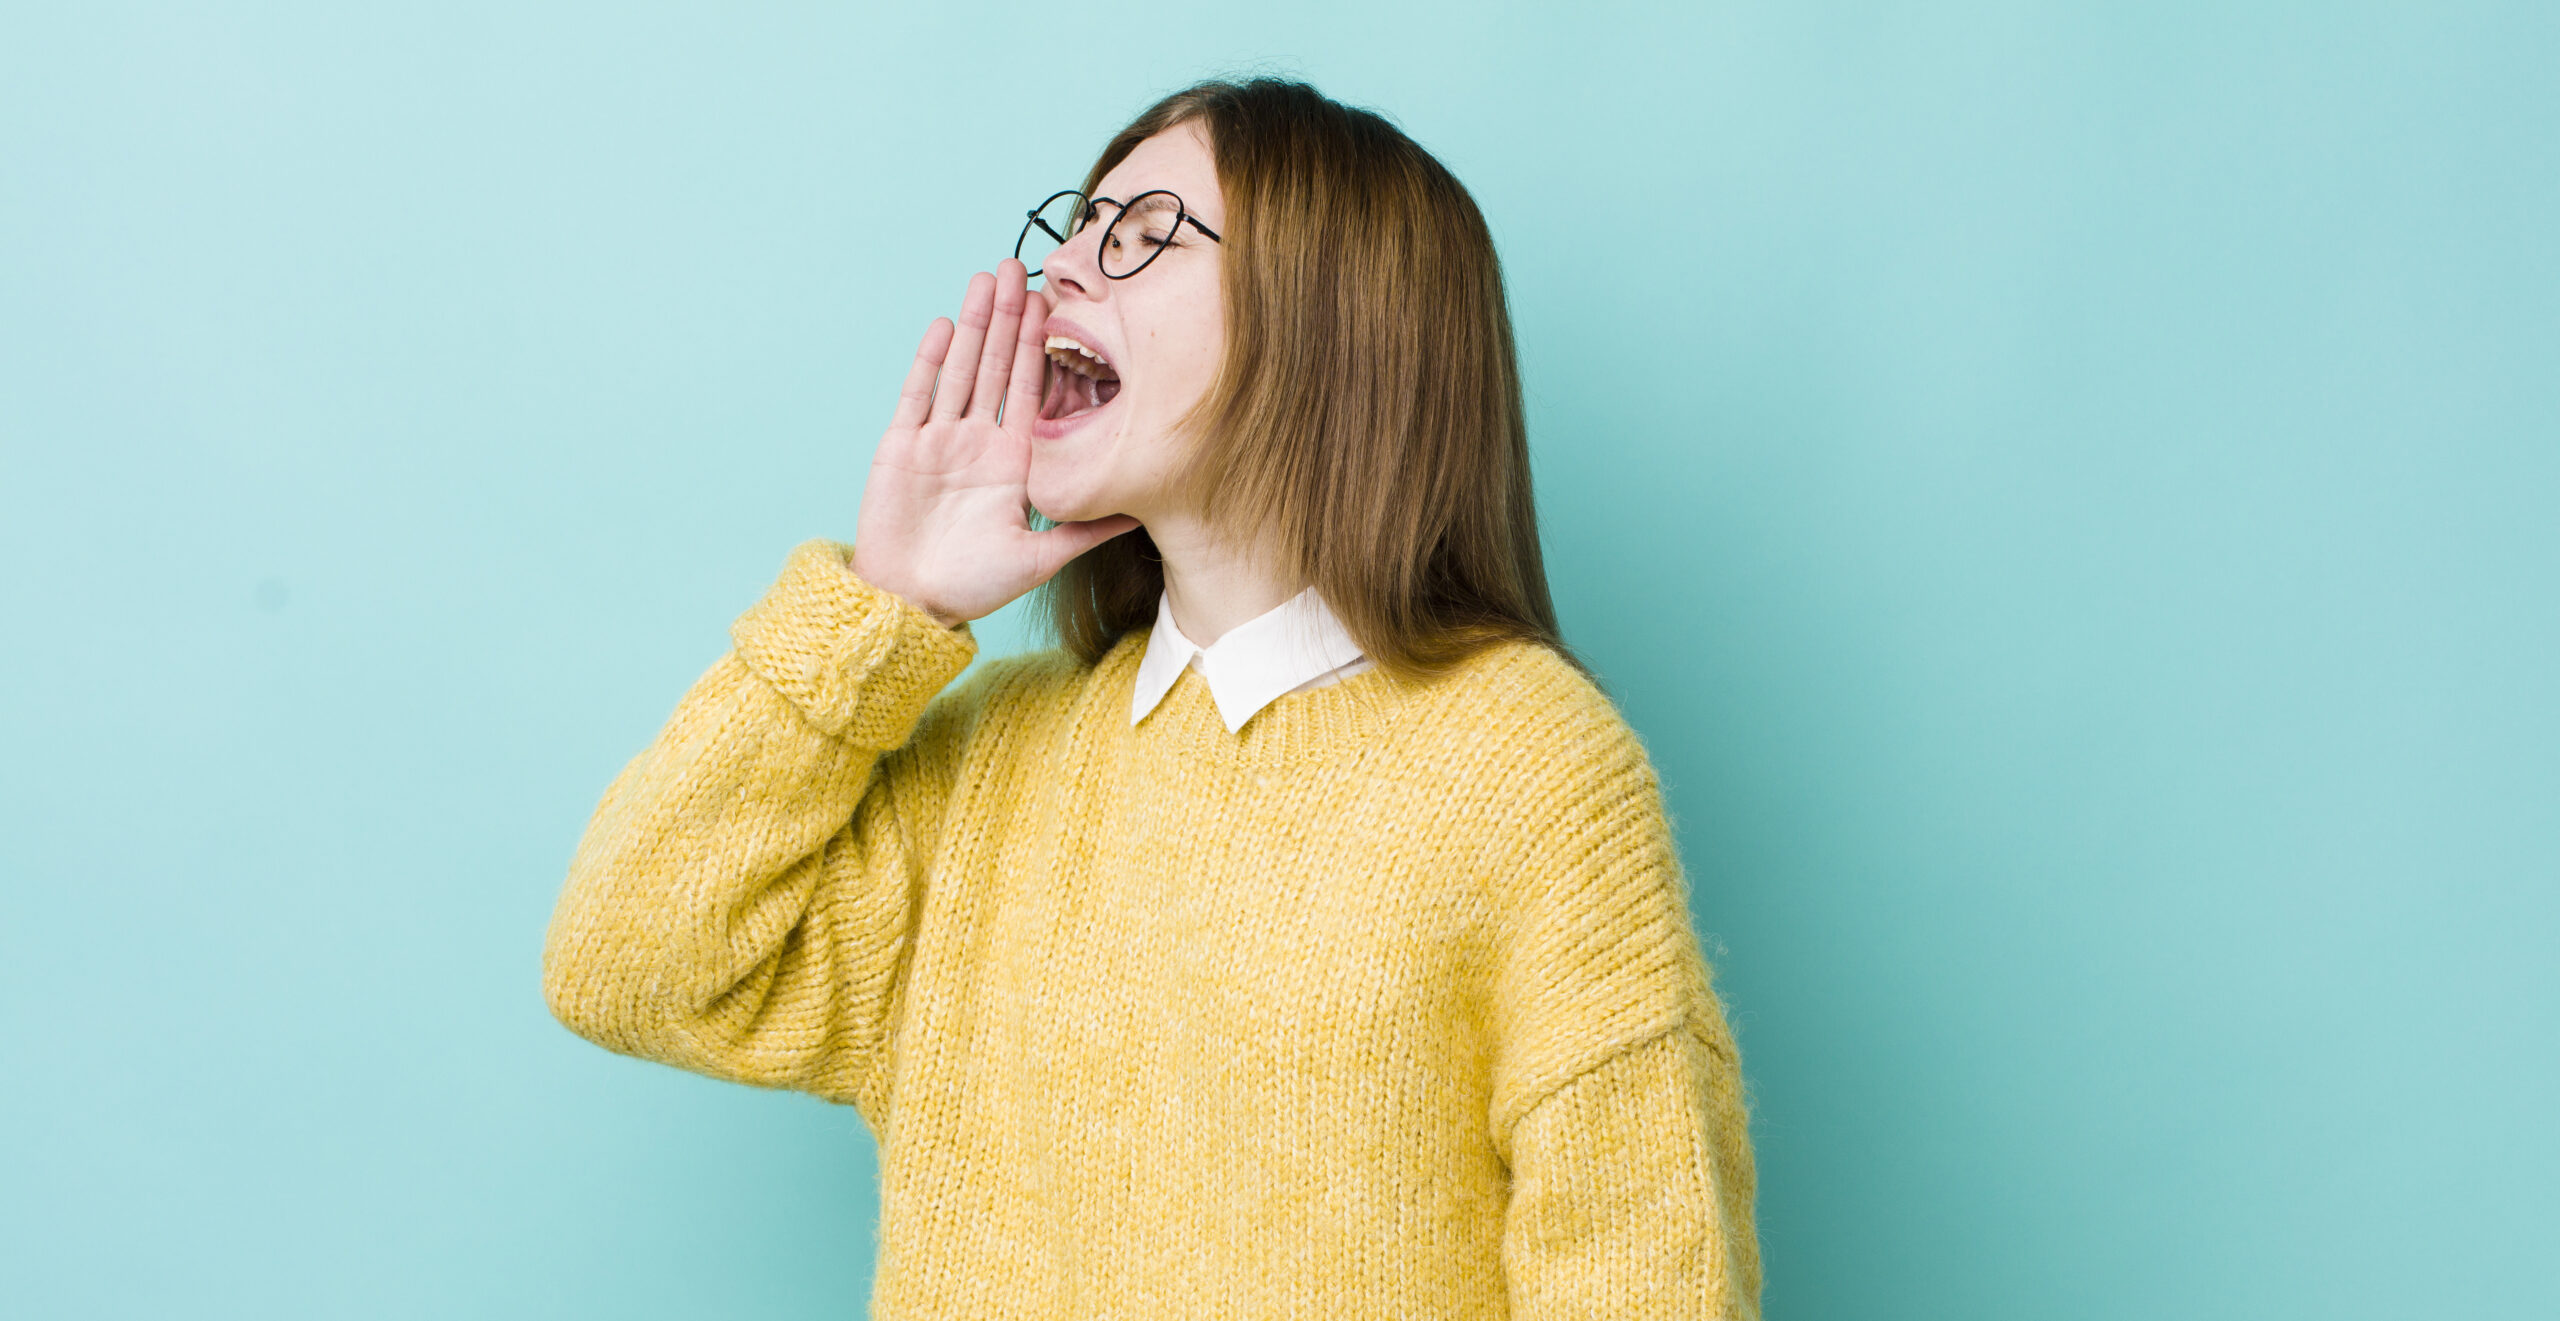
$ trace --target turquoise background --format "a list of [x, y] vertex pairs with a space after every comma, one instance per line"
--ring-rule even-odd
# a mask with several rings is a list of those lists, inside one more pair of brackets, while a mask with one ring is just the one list
[[[1657, 757], [1754, 1086], [1773, 1318], [2548, 1317], [2560, 1313], [2560, 977], [2560, 516], [2560, 21], [2548, 5], [1173, 5], [1129, 9], [435, 4], [9, 7], [0, 22], [0, 745], [1, 1276], [13, 1317], [858, 1317], [874, 1250], [873, 1146], [854, 1112], [611, 1057], [549, 1019], [537, 978], [544, 924], [586, 815], [804, 537], [851, 537], [867, 460], [918, 332], [1147, 99], [1206, 72], [1268, 67], [1390, 112], [1476, 190], [1505, 253], [1529, 381], [1542, 508], [1562, 614]], [[1032, 642], [1012, 610], [982, 626], [992, 653]]]

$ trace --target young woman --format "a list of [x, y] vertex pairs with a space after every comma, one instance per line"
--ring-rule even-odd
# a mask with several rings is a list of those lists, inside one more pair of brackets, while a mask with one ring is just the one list
[[[1720, 1318], [1758, 1315], [1753, 1163], [1735, 1044], [1697, 940], [1655, 773], [1640, 742], [1557, 635], [1539, 557], [1513, 348], [1494, 249], [1468, 193], [1388, 122], [1285, 81], [1200, 84], [1154, 106], [1110, 143], [1076, 195], [1053, 200], [1040, 292], [1013, 261], [972, 279], [958, 320], [929, 328], [864, 490], [855, 542], [805, 541], [656, 739], [609, 786], [575, 855], [545, 951], [548, 1004], [576, 1032], [612, 1050], [748, 1084], [799, 1089], [858, 1107], [880, 1141], [884, 1196], [874, 1316], [885, 1318]], [[977, 666], [971, 621], [1041, 587], [1061, 645]]]

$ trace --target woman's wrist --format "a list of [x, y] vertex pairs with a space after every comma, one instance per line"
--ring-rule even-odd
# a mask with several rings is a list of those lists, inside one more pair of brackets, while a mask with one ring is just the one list
[[842, 559], [845, 571], [877, 589], [895, 596], [917, 611], [924, 614], [945, 630], [955, 630], [966, 624], [967, 620], [928, 603], [909, 593], [864, 574], [858, 566], [858, 555], [848, 554]]

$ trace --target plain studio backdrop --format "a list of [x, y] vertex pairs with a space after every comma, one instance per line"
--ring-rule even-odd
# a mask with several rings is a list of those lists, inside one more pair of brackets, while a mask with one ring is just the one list
[[[12, 1317], [858, 1317], [875, 1250], [875, 1148], [855, 1112], [612, 1057], [551, 1020], [538, 981], [544, 925], [588, 813], [805, 537], [851, 538], [868, 461], [919, 333], [1146, 101], [1206, 73], [1280, 71], [1390, 114], [1471, 186], [1502, 245], [1524, 358], [1546, 543], [1560, 612], [1655, 755], [1754, 1090], [1770, 1315], [1789, 1318], [2552, 1317], [2560, 1173], [2560, 662], [2560, 22], [2549, 5], [1966, 4], [863, 6], [12, 4], [0, 24], [0, 1024], [0, 1276]], [[1036, 643], [1019, 606], [982, 626], [989, 655]]]

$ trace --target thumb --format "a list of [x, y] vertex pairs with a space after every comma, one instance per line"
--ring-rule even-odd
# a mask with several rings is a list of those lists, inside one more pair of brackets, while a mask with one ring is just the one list
[[1142, 525], [1135, 516], [1117, 514], [1096, 519], [1059, 524], [1037, 535], [1055, 564], [1061, 566], [1102, 542], [1126, 533]]

